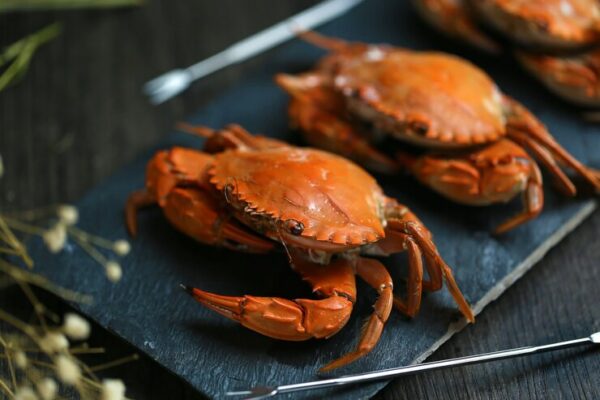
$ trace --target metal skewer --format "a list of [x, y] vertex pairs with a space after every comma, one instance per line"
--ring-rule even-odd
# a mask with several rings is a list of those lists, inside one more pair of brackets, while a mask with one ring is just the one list
[[184, 69], [178, 69], [170, 71], [146, 83], [143, 90], [153, 104], [159, 104], [175, 96], [185, 90], [194, 81], [232, 64], [241, 62], [253, 56], [276, 46], [296, 36], [296, 31], [311, 29], [344, 13], [364, 0], [327, 0], [245, 39], [206, 59]]
[[247, 390], [227, 392], [226, 396], [246, 396], [245, 399], [262, 399], [289, 392], [308, 390], [366, 382], [419, 373], [426, 371], [479, 363], [541, 353], [582, 345], [600, 344], [600, 332], [596, 332], [588, 337], [539, 346], [531, 346], [451, 359], [377, 371], [309, 382], [276, 386], [269, 386], [255, 387]]

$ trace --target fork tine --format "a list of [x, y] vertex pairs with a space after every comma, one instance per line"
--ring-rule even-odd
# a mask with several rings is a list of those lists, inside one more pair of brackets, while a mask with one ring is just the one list
[[[186, 89], [192, 81], [200, 78], [232, 64], [240, 62], [295, 37], [295, 33], [290, 30], [290, 25], [301, 25], [305, 29], [311, 29], [340, 15], [364, 0], [326, 0], [268, 28], [249, 37], [202, 61], [183, 70], [176, 70], [165, 74], [147, 83], [144, 88], [144, 92], [150, 97], [150, 101], [155, 104], [162, 103]], [[179, 76], [172, 76], [173, 73], [179, 73]]]
[[191, 82], [192, 79], [188, 70], [177, 69], [177, 70], [170, 71], [146, 83], [143, 88], [143, 92], [148, 96], [153, 104], [159, 104], [173, 97], [187, 88]]

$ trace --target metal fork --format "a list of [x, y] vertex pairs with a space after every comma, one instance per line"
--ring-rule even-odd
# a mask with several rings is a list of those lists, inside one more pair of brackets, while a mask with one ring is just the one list
[[241, 62], [253, 56], [278, 45], [296, 36], [296, 32], [313, 28], [334, 18], [344, 13], [364, 0], [327, 0], [260, 32], [253, 35], [200, 62], [186, 68], [173, 70], [162, 75], [146, 83], [143, 88], [144, 93], [149, 96], [151, 102], [156, 105], [161, 103], [175, 96], [185, 90], [194, 81], [232, 64]]
[[285, 393], [331, 387], [385, 379], [400, 376], [419, 373], [432, 370], [486, 362], [551, 351], [582, 345], [600, 344], [600, 332], [596, 332], [588, 337], [539, 346], [531, 346], [451, 359], [377, 371], [309, 382], [276, 386], [259, 386], [247, 390], [226, 392], [226, 396], [246, 396], [245, 399], [262, 399]]

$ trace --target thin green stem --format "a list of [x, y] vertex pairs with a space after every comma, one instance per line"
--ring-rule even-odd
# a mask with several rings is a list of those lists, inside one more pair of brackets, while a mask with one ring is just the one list
[[16, 281], [25, 295], [33, 307], [35, 313], [42, 328], [46, 333], [47, 327], [46, 321], [44, 317], [44, 314], [46, 310], [45, 306], [38, 300], [34, 293], [26, 282], [22, 281]]
[[139, 358], [138, 354], [134, 353], [134, 354], [102, 364], [96, 366], [90, 367], [90, 370], [96, 372], [107, 369], [111, 368], [127, 363], [138, 360]]
[[80, 229], [74, 226], [69, 226], [68, 231], [75, 237], [88, 242], [104, 248], [112, 250], [114, 246], [114, 242], [98, 236], [91, 234]]
[[[0, 61], [0, 66], [12, 60], [12, 62], [0, 76], [0, 92], [23, 75], [26, 71], [35, 52], [38, 47], [54, 38], [60, 33], [61, 27], [60, 23], [54, 23], [20, 40], [16, 43], [5, 50]], [[9, 9], [5, 6], [12, 1], [3, 0], [0, 4], [0, 12]], [[22, 4], [23, 0], [17, 0]]]
[[15, 255], [19, 255], [22, 253], [17, 250], [10, 248], [1, 248], [0, 246], [0, 253]]
[[107, 263], [108, 259], [87, 241], [77, 236], [73, 236], [73, 237], [83, 250], [87, 252], [93, 259], [103, 266]]
[[16, 375], [12, 361], [10, 346], [8, 345], [2, 336], [1, 334], [0, 336], [0, 343], [3, 347], [7, 362], [10, 375], [14, 391], [17, 387]]
[[25, 270], [7, 262], [0, 257], [0, 272], [3, 272], [10, 276], [16, 281], [23, 281], [46, 290], [68, 301], [90, 304], [92, 300], [92, 297], [88, 295], [84, 295], [74, 291], [59, 287], [40, 275]]
[[37, 226], [26, 223], [10, 217], [5, 216], [1, 216], [0, 218], [5, 220], [7, 225], [12, 228], [25, 233], [42, 236], [45, 232], [45, 229], [41, 228]]
[[14, 398], [14, 392], [10, 390], [9, 386], [3, 381], [5, 380], [0, 379], [0, 389], [2, 389], [11, 399]]
[[6, 220], [0, 215], [0, 233], [2, 233], [2, 240], [18, 252], [20, 257], [30, 269], [33, 267], [33, 261], [29, 255], [25, 247], [16, 237], [8, 225]]
[[39, 339], [37, 336], [33, 327], [27, 324], [0, 308], [0, 319], [22, 332], [32, 339], [36, 343], [38, 343]]
[[60, 204], [52, 204], [47, 206], [46, 206], [28, 210], [20, 211], [7, 212], [2, 215], [4, 215], [11, 218], [29, 220], [29, 221], [48, 217], [52, 215], [56, 216], [56, 213]]

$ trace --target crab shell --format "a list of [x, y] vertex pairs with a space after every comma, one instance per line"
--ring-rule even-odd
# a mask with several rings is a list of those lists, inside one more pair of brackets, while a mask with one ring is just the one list
[[470, 3], [484, 22], [509, 37], [516, 42], [529, 47], [542, 47], [549, 50], [569, 50], [581, 48], [595, 43], [600, 40], [600, 4], [595, 0], [470, 0]]
[[562, 98], [575, 104], [585, 106], [600, 107], [600, 50], [596, 49], [580, 55], [559, 57], [559, 56], [544, 55], [522, 52], [517, 52], [516, 56], [520, 63], [534, 76], [538, 79], [550, 90]]
[[465, 60], [448, 54], [435, 52], [419, 52], [383, 46], [367, 46], [362, 54], [339, 52], [329, 55], [334, 59], [325, 61], [325, 66], [335, 61], [337, 67], [333, 79], [333, 87], [345, 96], [349, 112], [371, 123], [378, 129], [389, 133], [399, 139], [423, 146], [438, 148], [458, 148], [495, 141], [506, 133], [506, 122], [503, 95], [489, 76], [477, 67]]
[[216, 155], [213, 164], [208, 173], [210, 182], [218, 190], [224, 192], [228, 202], [237, 211], [236, 218], [272, 239], [305, 248], [329, 251], [342, 251], [348, 248], [376, 242], [385, 236], [384, 231], [383, 203], [385, 198], [381, 189], [373, 178], [361, 168], [344, 158], [321, 151], [287, 146], [256, 151], [229, 150]]

